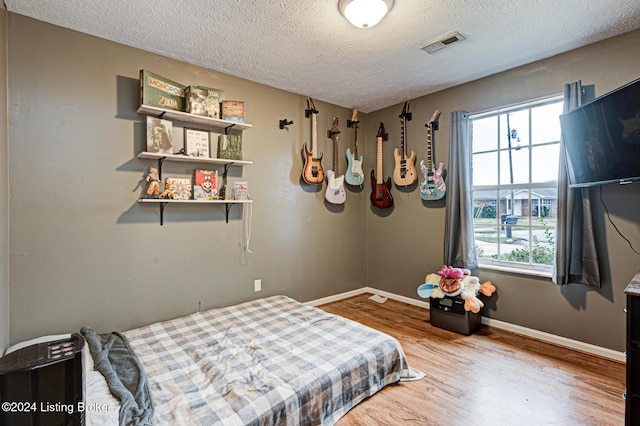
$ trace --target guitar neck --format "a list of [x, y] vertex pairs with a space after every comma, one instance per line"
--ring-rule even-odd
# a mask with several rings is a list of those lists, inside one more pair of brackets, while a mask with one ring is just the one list
[[313, 159], [317, 159], [318, 158], [317, 145], [317, 123], [316, 116], [315, 112], [312, 112], [312, 134], [311, 139], [312, 151], [312, 155]]
[[427, 167], [429, 170], [433, 169], [432, 154], [432, 127], [428, 125], [427, 138]]
[[406, 156], [405, 134], [405, 132], [406, 119], [404, 116], [401, 122], [401, 152], [402, 158], [405, 158]]
[[378, 181], [382, 182], [384, 179], [383, 175], [382, 156], [382, 144], [383, 138], [378, 136], [377, 141], [377, 170], [376, 172]]
[[337, 173], [338, 169], [338, 158], [337, 154], [338, 150], [338, 140], [339, 138], [337, 134], [333, 137], [334, 144], [333, 163], [333, 167], [334, 173], [338, 174]]
[[357, 129], [358, 127], [357, 122], [353, 124], [354, 130], [354, 157], [356, 158], [358, 157], [358, 153], [357, 134]]

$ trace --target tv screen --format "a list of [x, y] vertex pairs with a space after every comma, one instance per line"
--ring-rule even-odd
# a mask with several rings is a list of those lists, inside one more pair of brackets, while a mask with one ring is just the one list
[[635, 180], [640, 180], [640, 78], [611, 92], [597, 98], [586, 104], [560, 116], [561, 126], [570, 187], [584, 187], [612, 183], [628, 183]]

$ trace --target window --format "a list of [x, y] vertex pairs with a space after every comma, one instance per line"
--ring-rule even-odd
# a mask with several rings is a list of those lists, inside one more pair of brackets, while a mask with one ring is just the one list
[[563, 105], [562, 96], [470, 116], [472, 127], [472, 187], [474, 235], [479, 264], [483, 267], [512, 267], [523, 271], [551, 273], [554, 260], [557, 212], [557, 185], [560, 133], [561, 135], [559, 116], [562, 112]]

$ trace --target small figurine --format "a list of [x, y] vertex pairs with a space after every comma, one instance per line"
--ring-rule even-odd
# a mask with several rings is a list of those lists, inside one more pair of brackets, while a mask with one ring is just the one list
[[146, 198], [158, 198], [159, 192], [159, 186], [158, 169], [151, 167], [145, 179], [145, 181], [149, 183], [146, 193]]
[[164, 190], [160, 196], [160, 198], [167, 199], [174, 199], [175, 195], [175, 184], [174, 180], [170, 178], [166, 178], [165, 183]]

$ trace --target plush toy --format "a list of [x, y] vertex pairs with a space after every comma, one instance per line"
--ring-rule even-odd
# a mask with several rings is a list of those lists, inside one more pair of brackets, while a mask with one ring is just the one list
[[461, 279], [464, 275], [464, 270], [460, 268], [454, 268], [450, 266], [443, 265], [441, 269], [438, 273], [440, 276], [439, 286], [442, 291], [447, 295], [453, 297], [459, 295], [463, 291], [463, 287]]
[[462, 278], [467, 270], [460, 268], [456, 268], [449, 266], [443, 265], [441, 269], [442, 270], [437, 273], [442, 277], [447, 278], [451, 278], [455, 279]]
[[145, 179], [145, 181], [149, 183], [146, 193], [146, 198], [158, 198], [159, 192], [159, 186], [158, 169], [151, 167]]
[[[418, 287], [418, 295], [423, 298], [442, 298], [446, 296], [454, 297], [459, 295], [465, 302], [464, 307], [466, 311], [470, 311], [477, 314], [484, 305], [482, 301], [476, 296], [480, 293], [489, 297], [497, 290], [490, 280], [480, 285], [479, 277], [471, 276], [469, 269], [454, 268], [443, 266], [442, 270], [435, 274], [428, 274], [425, 278], [425, 282]], [[449, 280], [454, 279], [460, 282], [459, 289], [452, 293], [446, 292], [450, 287], [448, 284], [444, 290], [442, 287], [443, 279]]]

